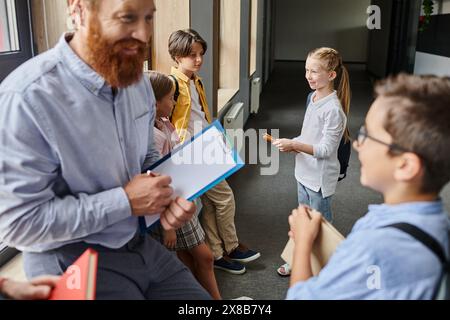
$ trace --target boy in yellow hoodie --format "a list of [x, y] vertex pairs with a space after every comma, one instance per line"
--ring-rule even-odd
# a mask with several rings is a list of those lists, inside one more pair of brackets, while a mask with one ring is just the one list
[[[196, 31], [190, 29], [173, 32], [169, 39], [169, 52], [173, 60], [177, 63], [177, 67], [172, 68], [171, 74], [177, 88], [175, 96], [176, 105], [170, 118], [182, 142], [188, 141], [192, 137], [202, 131], [205, 127], [209, 126], [212, 120], [206, 99], [206, 95], [201, 79], [197, 74], [200, 70], [203, 62], [203, 58], [207, 50], [207, 43]], [[206, 234], [206, 240], [214, 255], [215, 260], [214, 267], [235, 274], [243, 274], [246, 270], [244, 264], [260, 258], [260, 253], [251, 250], [239, 243], [234, 222], [235, 210], [235, 202], [233, 193], [227, 182], [223, 181], [201, 197], [203, 208], [203, 213], [201, 217], [201, 223]]]

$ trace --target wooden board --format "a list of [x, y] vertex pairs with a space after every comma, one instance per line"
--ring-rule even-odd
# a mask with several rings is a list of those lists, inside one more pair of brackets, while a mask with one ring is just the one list
[[168, 52], [168, 40], [171, 33], [180, 29], [186, 29], [190, 27], [190, 0], [155, 0], [156, 11], [154, 21], [154, 27], [152, 63], [152, 69], [164, 73], [169, 74], [171, 68], [174, 64]]

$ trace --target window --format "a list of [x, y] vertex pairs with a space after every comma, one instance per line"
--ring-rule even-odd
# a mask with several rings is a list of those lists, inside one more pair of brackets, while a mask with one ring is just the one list
[[[0, 0], [0, 82], [12, 71], [27, 60], [33, 56], [31, 37], [31, 30], [29, 11], [29, 1], [23, 0]], [[8, 248], [7, 246], [0, 242], [0, 267], [14, 256], [18, 251]]]
[[219, 79], [218, 102], [218, 114], [238, 91], [240, 86], [240, 55], [241, 9], [241, 0], [220, 0], [220, 25], [219, 48]]
[[0, 0], [0, 53], [8, 52], [19, 51], [20, 49], [18, 38], [18, 32], [16, 16], [16, 11], [15, 4], [14, 0]]
[[249, 74], [250, 78], [256, 71], [257, 55], [257, 40], [258, 28], [257, 30], [258, 24], [258, 1], [260, 0], [251, 0], [251, 11], [250, 38], [250, 57]]
[[31, 29], [29, 11], [29, 1], [23, 0], [0, 0], [0, 82], [12, 71], [27, 60], [31, 58], [33, 54], [31, 36]]

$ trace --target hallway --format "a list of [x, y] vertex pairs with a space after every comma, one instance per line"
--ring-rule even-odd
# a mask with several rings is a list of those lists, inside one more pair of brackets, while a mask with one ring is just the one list
[[[290, 279], [277, 276], [276, 269], [282, 262], [280, 255], [288, 239], [288, 223], [287, 218], [293, 208], [297, 207], [296, 182], [294, 176], [294, 156], [290, 154], [280, 154], [280, 168], [278, 174], [273, 176], [260, 176], [261, 165], [247, 165], [228, 180], [235, 194], [237, 208], [236, 213], [236, 223], [240, 241], [261, 253], [262, 257], [253, 263], [247, 265], [247, 273], [241, 276], [232, 275], [221, 271], [215, 271], [223, 299], [230, 299], [245, 295], [255, 299], [284, 299]], [[275, 69], [261, 96], [261, 106], [259, 115], [251, 117], [247, 123], [246, 129], [280, 129], [280, 137], [292, 138], [299, 135], [304, 114], [307, 94], [310, 90], [304, 78], [304, 64], [299, 62], [276, 62]], [[338, 188], [333, 200], [334, 225], [343, 235], [348, 235], [356, 220], [366, 213], [368, 204], [382, 201], [381, 196], [372, 191], [362, 187], [359, 181], [359, 162], [356, 154], [353, 150], [347, 178], [338, 184]], [[363, 64], [348, 65], [353, 96], [349, 121], [350, 130], [353, 139], [363, 122], [373, 97], [372, 83], [364, 70]], [[444, 198], [450, 204], [450, 188], [446, 188]]]

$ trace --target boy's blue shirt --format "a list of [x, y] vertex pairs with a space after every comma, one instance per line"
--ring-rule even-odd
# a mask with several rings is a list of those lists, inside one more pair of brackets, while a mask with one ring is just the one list
[[326, 266], [317, 277], [312, 278], [305, 282], [299, 282], [288, 291], [287, 299], [431, 299], [438, 282], [441, 271], [441, 265], [436, 255], [422, 244], [407, 234], [397, 229], [384, 227], [395, 223], [402, 222], [413, 224], [436, 239], [447, 253], [448, 249], [448, 230], [450, 225], [448, 215], [441, 201], [434, 202], [419, 202], [394, 205], [371, 205], [367, 214], [357, 222], [348, 237], [338, 248]]

